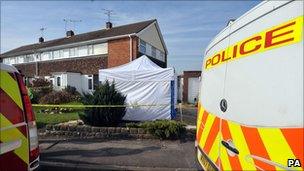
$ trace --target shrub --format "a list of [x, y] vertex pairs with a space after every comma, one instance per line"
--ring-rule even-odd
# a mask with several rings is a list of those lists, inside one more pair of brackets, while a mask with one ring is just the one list
[[141, 125], [138, 123], [130, 122], [132, 123], [126, 123], [126, 127], [129, 128], [141, 128]]
[[[80, 113], [79, 116], [85, 123], [90, 125], [97, 126], [114, 126], [121, 122], [122, 119], [125, 114], [125, 107], [109, 107], [105, 108], [85, 108], [84, 113]], [[124, 105], [125, 103], [126, 96], [123, 95], [115, 89], [115, 84], [113, 83], [112, 82], [111, 86], [107, 80], [104, 84], [99, 85], [93, 93], [94, 94], [84, 94], [83, 99], [83, 101], [82, 101], [84, 105]]]
[[52, 85], [53, 84], [49, 81], [45, 79], [41, 78], [37, 78], [32, 81], [32, 85], [30, 86], [35, 87], [51, 87]]
[[68, 85], [64, 90], [65, 91], [73, 95], [79, 94], [76, 89], [75, 87], [71, 86]]
[[185, 124], [171, 120], [157, 120], [155, 121], [145, 122], [139, 125], [147, 131], [151, 134], [161, 139], [174, 139], [181, 138], [186, 132]]
[[82, 101], [81, 100], [81, 95], [77, 90], [75, 87], [71, 86], [68, 85], [63, 91], [64, 91], [70, 94], [71, 98], [71, 101], [78, 102]]
[[58, 104], [70, 102], [72, 101], [71, 96], [70, 94], [64, 91], [53, 91], [49, 93], [42, 97], [39, 101], [39, 103], [44, 104]]
[[142, 128], [149, 132], [151, 134], [161, 139], [175, 139], [180, 138], [185, 135], [186, 131], [185, 124], [183, 124], [183, 123], [171, 120], [157, 120], [155, 121], [148, 121], [141, 123], [128, 123], [127, 122], [126, 127], [131, 128]]

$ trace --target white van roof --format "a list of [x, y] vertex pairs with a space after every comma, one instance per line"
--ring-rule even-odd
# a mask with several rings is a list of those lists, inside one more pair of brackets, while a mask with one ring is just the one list
[[7, 71], [13, 73], [11, 72], [16, 72], [20, 73], [18, 71], [14, 66], [1, 63], [0, 64], [0, 70], [2, 70]]

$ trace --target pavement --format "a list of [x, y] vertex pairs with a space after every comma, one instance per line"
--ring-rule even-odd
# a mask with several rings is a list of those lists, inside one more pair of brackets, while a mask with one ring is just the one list
[[149, 140], [100, 140], [92, 139], [90, 140], [40, 140], [40, 147], [41, 152], [40, 159], [40, 170], [63, 170], [67, 171], [72, 170], [142, 170], [160, 171], [173, 170], [198, 170], [199, 167], [196, 161], [195, 154], [194, 141], [187, 141], [183, 142], [179, 140], [173, 141]]
[[193, 105], [182, 104], [181, 108], [179, 105], [177, 106], [178, 108], [177, 114], [175, 120], [182, 121], [187, 124], [190, 125], [196, 125], [197, 113], [197, 107]]

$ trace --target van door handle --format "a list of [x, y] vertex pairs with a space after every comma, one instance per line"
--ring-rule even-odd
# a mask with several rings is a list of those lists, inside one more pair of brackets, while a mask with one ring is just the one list
[[221, 142], [223, 146], [230, 150], [231, 151], [236, 154], [239, 154], [239, 151], [235, 148], [231, 146], [230, 145], [228, 142], [222, 140]]

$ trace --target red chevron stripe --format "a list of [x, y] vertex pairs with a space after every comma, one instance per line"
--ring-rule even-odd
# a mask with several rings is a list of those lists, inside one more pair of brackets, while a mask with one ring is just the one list
[[[223, 140], [227, 141], [228, 139], [232, 140], [232, 137], [229, 129], [228, 122], [226, 120], [222, 120], [221, 133], [222, 131]], [[227, 153], [229, 160], [232, 170], [242, 170], [242, 169], [238, 156], [236, 156], [232, 157], [228, 154]]]
[[[242, 131], [247, 143], [247, 145], [249, 149], [251, 154], [257, 156], [270, 160], [271, 160], [267, 152], [266, 147], [265, 147], [257, 129], [258, 128], [253, 128], [249, 127], [241, 126]], [[253, 159], [256, 166], [257, 166], [265, 170], [275, 170], [275, 167], [259, 160]]]
[[219, 142], [215, 142], [216, 138], [216, 136], [217, 136], [219, 132], [220, 120], [217, 116], [214, 120], [214, 122], [212, 124], [209, 134], [208, 134], [204, 148], [203, 148], [205, 153], [208, 154], [210, 152], [211, 148], [214, 143], [218, 143]]
[[281, 129], [281, 131], [283, 134], [285, 138], [293, 152], [297, 159], [300, 159], [301, 165], [304, 171], [304, 168], [304, 132], [304, 128], [284, 128], [286, 129]]
[[203, 125], [206, 123], [207, 115], [208, 117], [208, 112], [205, 110], [203, 113], [201, 124], [199, 125], [199, 129], [197, 135], [196, 139], [197, 137], [197, 142], [200, 143], [200, 141], [204, 127]]
[[[28, 165], [12, 151], [13, 152], [10, 152], [0, 155], [0, 170], [3, 171], [26, 171], [28, 169]], [[0, 143], [2, 143], [1, 140]]]
[[[6, 119], [7, 118], [12, 124], [16, 124], [21, 123], [25, 121], [24, 118], [23, 112], [16, 104], [11, 98], [12, 97], [8, 96], [0, 87], [0, 105], [1, 103], [0, 113], [2, 113]], [[22, 135], [27, 136], [27, 132], [25, 128], [17, 128], [24, 134]]]

